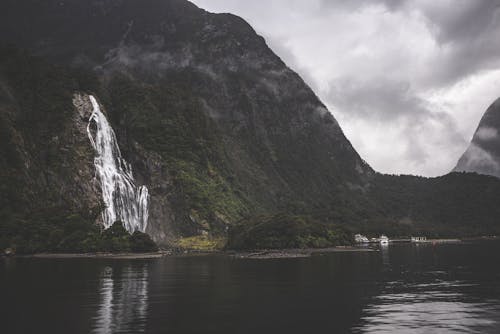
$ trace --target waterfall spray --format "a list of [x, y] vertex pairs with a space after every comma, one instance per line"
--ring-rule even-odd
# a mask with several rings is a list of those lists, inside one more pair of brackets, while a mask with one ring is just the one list
[[148, 209], [149, 199], [148, 188], [145, 186], [136, 186], [134, 180], [130, 164], [122, 158], [115, 134], [105, 116], [102, 112], [99, 105], [93, 95], [89, 96], [93, 109], [87, 127], [88, 136], [96, 154], [94, 161], [97, 176], [101, 185], [103, 200], [106, 207], [103, 212], [104, 227], [109, 228], [114, 222], [119, 220], [123, 222], [126, 229], [130, 234], [136, 231], [144, 232], [146, 228], [148, 220]]

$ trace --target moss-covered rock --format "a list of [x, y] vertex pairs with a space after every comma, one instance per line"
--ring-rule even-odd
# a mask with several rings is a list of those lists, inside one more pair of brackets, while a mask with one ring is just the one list
[[223, 237], [216, 237], [205, 235], [200, 235], [196, 236], [182, 238], [177, 241], [177, 247], [188, 250], [205, 251], [211, 251], [220, 250], [224, 248], [226, 244], [226, 239]]

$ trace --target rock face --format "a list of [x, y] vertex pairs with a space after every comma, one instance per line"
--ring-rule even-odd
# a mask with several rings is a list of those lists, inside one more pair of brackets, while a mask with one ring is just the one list
[[480, 122], [469, 147], [459, 160], [453, 171], [477, 172], [478, 174], [492, 175], [500, 178], [500, 97], [489, 107]]
[[[80, 91], [94, 94], [106, 110], [116, 132], [123, 155], [132, 165], [136, 178], [150, 189], [151, 199], [148, 232], [159, 242], [169, 242], [169, 236], [196, 234], [204, 231], [225, 230], [227, 225], [251, 213], [284, 210], [306, 210], [329, 207], [339, 202], [339, 193], [357, 191], [365, 186], [373, 171], [359, 156], [345, 137], [336, 120], [299, 76], [288, 68], [267, 46], [264, 40], [241, 18], [228, 14], [211, 14], [184, 0], [102, 0], [82, 1], [78, 0], [20, 1], [6, 0], [1, 5], [0, 40], [28, 50], [45, 61], [76, 70], [88, 77], [78, 83]], [[87, 140], [82, 134], [76, 134], [73, 140]], [[85, 184], [90, 184], [88, 179], [78, 178]], [[91, 161], [92, 154], [85, 156], [85, 161]], [[69, 177], [77, 177], [72, 170]], [[87, 144], [86, 153], [91, 153]]]
[[7, 211], [31, 213], [43, 211], [50, 215], [50, 211], [65, 208], [80, 212], [85, 216], [96, 220], [101, 209], [99, 186], [94, 182], [94, 173], [92, 150], [85, 138], [88, 116], [77, 112], [72, 104], [73, 96], [72, 90], [73, 82], [61, 69], [34, 59], [21, 52], [3, 48], [0, 57], [0, 146], [1, 150], [0, 165], [0, 213]]
[[[56, 215], [55, 222], [99, 223], [103, 206], [101, 190], [95, 177], [94, 153], [86, 131], [89, 114], [88, 94], [96, 97], [115, 133], [123, 159], [131, 164], [136, 183], [147, 187], [150, 195], [147, 233], [161, 245], [172, 245], [178, 237], [198, 235], [226, 235], [228, 228], [236, 222], [260, 215], [283, 213], [314, 216], [318, 221], [342, 223], [361, 231], [387, 231], [395, 225], [399, 234], [428, 230], [437, 222], [446, 232], [449, 222], [458, 222], [463, 226], [473, 222], [475, 231], [498, 231], [496, 202], [500, 192], [500, 180], [479, 176], [464, 178], [460, 175], [438, 179], [386, 177], [377, 174], [357, 154], [332, 115], [299, 76], [287, 67], [245, 21], [231, 14], [211, 14], [184, 0], [1, 0], [0, 5], [0, 172], [0, 246], [8, 247], [18, 238], [26, 244], [32, 244], [31, 227], [37, 222], [46, 222]], [[487, 201], [482, 197], [463, 207], [462, 197], [454, 196], [458, 185], [467, 191], [479, 182], [489, 189]], [[49, 237], [57, 243], [61, 236], [43, 225], [43, 230], [35, 234], [41, 243]], [[458, 212], [463, 219], [455, 219]]]

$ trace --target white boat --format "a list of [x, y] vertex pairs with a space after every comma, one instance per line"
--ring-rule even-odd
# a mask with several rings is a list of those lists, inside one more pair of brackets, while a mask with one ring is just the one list
[[365, 243], [369, 243], [369, 239], [365, 236], [360, 234], [356, 234], [354, 237], [356, 243], [360, 243], [361, 244]]
[[383, 245], [388, 245], [389, 243], [389, 238], [387, 236], [383, 235], [381, 235], [379, 239], [380, 244]]
[[411, 237], [411, 242], [426, 242], [427, 240], [425, 236], [420, 236], [422, 237]]

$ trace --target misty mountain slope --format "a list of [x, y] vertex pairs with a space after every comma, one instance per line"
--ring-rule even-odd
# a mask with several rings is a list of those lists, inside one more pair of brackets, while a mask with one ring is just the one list
[[[337, 122], [302, 79], [285, 65], [267, 46], [264, 40], [243, 19], [227, 14], [210, 14], [185, 1], [73, 1], [6, 1], [0, 4], [1, 13], [8, 13], [0, 22], [0, 34], [2, 43], [24, 48], [44, 61], [75, 70], [84, 77], [78, 91], [91, 93], [99, 99], [114, 126], [123, 154], [131, 163], [137, 179], [151, 189], [151, 209], [149, 232], [160, 241], [168, 241], [168, 236], [196, 234], [204, 230], [224, 230], [226, 225], [252, 213], [285, 210], [310, 211], [332, 207], [345, 200], [342, 193], [360, 192], [374, 172], [359, 156], [345, 137]], [[166, 205], [175, 209], [165, 212]]]
[[76, 215], [91, 224], [100, 221], [102, 194], [95, 176], [94, 155], [86, 130], [89, 114], [71, 103], [76, 93], [88, 104], [89, 94], [95, 97], [115, 132], [123, 158], [131, 165], [136, 184], [149, 188], [149, 220], [146, 232], [162, 245], [174, 245], [180, 237], [207, 234], [225, 236], [228, 228], [242, 219], [281, 212], [312, 216], [324, 222], [340, 223], [361, 231], [408, 227], [407, 231], [419, 231], [435, 224], [451, 225], [462, 204], [458, 198], [443, 204], [444, 215], [433, 206], [434, 200], [473, 188], [473, 184], [487, 184], [491, 191], [472, 203], [460, 224], [471, 224], [476, 231], [498, 228], [480, 210], [490, 210], [489, 203], [499, 197], [500, 184], [489, 177], [479, 176], [466, 182], [467, 188], [460, 185], [463, 175], [443, 179], [444, 186], [436, 189], [439, 179], [414, 178], [408, 184], [400, 177], [387, 177], [377, 174], [361, 158], [344, 135], [336, 120], [299, 76], [287, 67], [244, 20], [229, 14], [211, 14], [184, 0], [75, 0], [21, 1], [5, 0], [0, 3], [0, 100], [2, 148], [1, 169], [3, 230], [10, 236], [3, 241], [8, 245], [20, 235], [30, 241], [32, 226], [44, 226], [36, 235], [37, 240], [49, 239], [52, 228], [43, 224], [57, 215], [58, 223]]
[[500, 97], [489, 107], [483, 116], [469, 146], [466, 151], [459, 160], [454, 170], [455, 171], [477, 172], [478, 173], [500, 177]]

